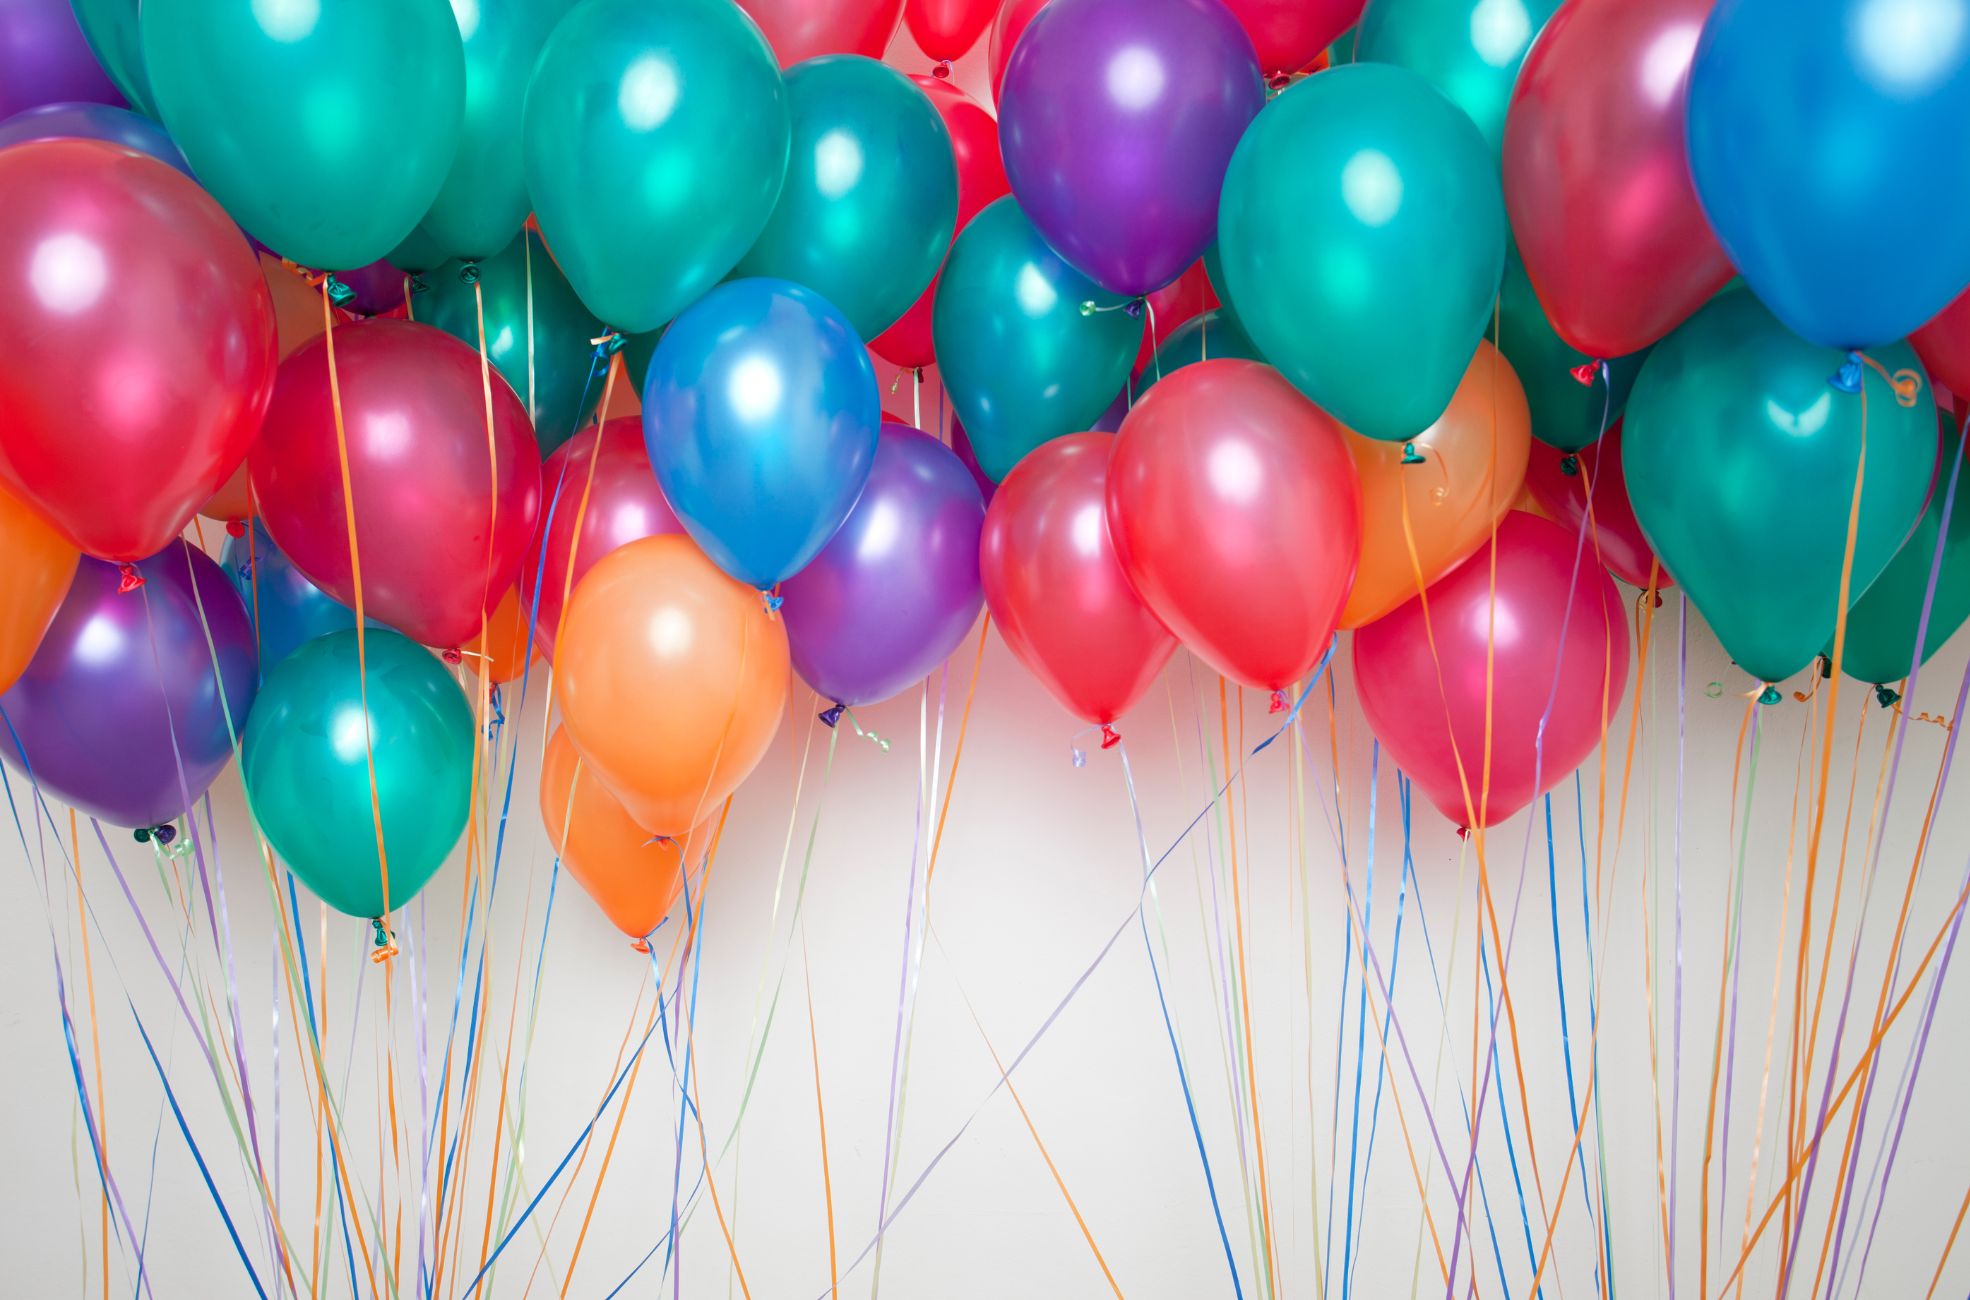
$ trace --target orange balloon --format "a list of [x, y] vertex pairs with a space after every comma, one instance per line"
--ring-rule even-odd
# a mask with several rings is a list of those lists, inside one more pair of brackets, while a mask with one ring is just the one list
[[462, 663], [475, 673], [489, 672], [491, 681], [502, 684], [517, 680], [525, 670], [530, 656], [527, 613], [516, 586], [508, 589], [488, 618], [485, 635], [474, 638], [461, 649]]
[[28, 665], [66, 594], [78, 563], [78, 549], [65, 540], [50, 524], [4, 489], [0, 489], [0, 570], [0, 692], [10, 688]]
[[617, 927], [640, 945], [665, 916], [681, 892], [686, 852], [700, 853], [709, 835], [705, 825], [680, 838], [658, 838], [639, 826], [578, 755], [564, 728], [557, 728], [548, 741], [543, 761], [540, 791], [541, 812], [554, 849], [569, 872]]
[[[1362, 489], [1361, 550], [1354, 583], [1339, 625], [1353, 629], [1383, 617], [1418, 594], [1418, 569], [1426, 587], [1478, 550], [1520, 495], [1530, 450], [1530, 420], [1523, 388], [1507, 360], [1483, 340], [1444, 414], [1409, 443], [1422, 462], [1405, 464], [1405, 445], [1346, 433]], [[1405, 495], [1414, 558], [1403, 528]]]
[[656, 834], [682, 836], [716, 809], [763, 758], [780, 723], [788, 693], [789, 651], [784, 622], [767, 611], [762, 593], [727, 576], [683, 535], [660, 535], [634, 541], [604, 556], [575, 588], [557, 644], [555, 694], [570, 741], [640, 826]]

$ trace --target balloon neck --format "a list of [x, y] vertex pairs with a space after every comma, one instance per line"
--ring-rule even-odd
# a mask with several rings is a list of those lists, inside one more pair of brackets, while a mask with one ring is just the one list
[[1110, 723], [1102, 723], [1101, 728], [1101, 739], [1100, 744], [1102, 749], [1106, 750], [1114, 747], [1120, 743], [1121, 737]]
[[466, 286], [476, 286], [480, 280], [481, 270], [479, 263], [475, 260], [467, 260], [461, 264], [458, 274], [459, 281]]
[[846, 710], [846, 706], [838, 702], [823, 711], [818, 715], [820, 721], [831, 729], [835, 728]]
[[1875, 686], [1875, 696], [1880, 706], [1887, 710], [1893, 708], [1902, 698], [1899, 692], [1884, 684]]
[[119, 564], [119, 581], [117, 590], [119, 594], [127, 594], [145, 585], [145, 579], [133, 563], [126, 561]]
[[463, 655], [457, 647], [445, 648], [441, 653], [441, 657], [445, 663], [455, 666], [462, 663]]
[[1565, 476], [1576, 477], [1579, 473], [1579, 460], [1577, 454], [1569, 453], [1561, 457], [1560, 466], [1561, 471]]
[[647, 940], [642, 938], [638, 938], [632, 941], [631, 946], [632, 950], [640, 954], [648, 955], [651, 950]]
[[1756, 699], [1758, 703], [1767, 705], [1782, 703], [1783, 694], [1775, 684], [1766, 684]]
[[1604, 361], [1591, 359], [1578, 365], [1571, 367], [1569, 372], [1575, 381], [1585, 387], [1591, 387], [1607, 365]]
[[1268, 709], [1268, 714], [1278, 714], [1286, 711], [1288, 707], [1288, 702], [1283, 689], [1276, 689], [1272, 692]]
[[1862, 357], [1858, 351], [1850, 351], [1846, 359], [1828, 379], [1829, 385], [1838, 391], [1849, 394], [1857, 394], [1861, 392], [1864, 375]]
[[373, 932], [373, 947], [370, 959], [374, 964], [385, 964], [398, 955], [398, 950], [382, 917], [372, 918]]
[[1413, 441], [1404, 443], [1402, 459], [1400, 463], [1404, 465], [1416, 465], [1425, 463], [1425, 458], [1421, 455]]
[[236, 538], [245, 536], [246, 530], [245, 520], [235, 518], [227, 520], [225, 524], [225, 530], [228, 536]]
[[949, 80], [952, 74], [952, 68], [950, 59], [938, 59], [932, 68], [931, 75], [940, 80]]

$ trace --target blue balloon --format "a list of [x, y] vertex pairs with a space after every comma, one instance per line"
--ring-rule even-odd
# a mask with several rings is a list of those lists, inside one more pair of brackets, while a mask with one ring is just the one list
[[658, 343], [647, 368], [642, 417], [649, 458], [665, 497], [693, 539], [726, 573], [763, 590], [803, 569], [836, 532], [863, 490], [873, 466], [881, 416], [875, 377], [864, 343], [838, 310], [813, 291], [780, 279], [750, 278], [721, 284], [676, 318]]
[[1963, 215], [1970, 206], [1970, 0], [1927, 0], [1892, 5], [1876, 0], [1721, 0], [1705, 24], [1691, 67], [1687, 104], [1689, 167], [1704, 210], [1722, 245], [1755, 293], [1793, 332], [1819, 345], [1849, 349], [1891, 342], [1925, 324], [1970, 283], [1970, 239], [1963, 238]]
[[[246, 535], [228, 537], [219, 559], [227, 580], [240, 595], [258, 638], [259, 662], [263, 676], [307, 642], [329, 634], [354, 628], [356, 621], [353, 611], [311, 583], [278, 548], [256, 518], [252, 523], [251, 546]], [[366, 621], [369, 627], [383, 626], [372, 619]]]
[[150, 119], [127, 109], [98, 103], [72, 102], [47, 104], [24, 110], [0, 121], [0, 147], [40, 140], [63, 138], [94, 139], [122, 145], [148, 155], [191, 177], [192, 173], [182, 153], [162, 127]]

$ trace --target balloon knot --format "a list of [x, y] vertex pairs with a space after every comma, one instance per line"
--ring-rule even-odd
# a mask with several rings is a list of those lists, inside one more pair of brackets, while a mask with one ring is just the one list
[[146, 827], [140, 827], [133, 830], [132, 834], [135, 842], [142, 844], [151, 842], [154, 829]]
[[340, 281], [331, 273], [324, 278], [323, 288], [333, 306], [346, 307], [353, 302], [356, 296], [354, 289]]
[[1899, 692], [1884, 684], [1875, 686], [1875, 697], [1883, 709], [1891, 708], [1900, 701], [1901, 697]]
[[398, 955], [398, 950], [394, 943], [390, 932], [382, 917], [372, 918], [373, 932], [373, 948], [370, 959], [373, 963], [380, 964], [386, 963]]
[[1579, 473], [1579, 462], [1577, 454], [1569, 453], [1562, 457], [1560, 464], [1561, 473], [1570, 477], [1577, 477]]
[[126, 561], [119, 564], [119, 573], [118, 594], [126, 594], [145, 585], [144, 577], [134, 564]]
[[612, 330], [589, 340], [594, 349], [594, 358], [596, 362], [605, 362], [623, 349], [625, 341], [621, 332]]
[[429, 285], [420, 271], [407, 274], [408, 290], [414, 295], [425, 293], [429, 290]]
[[1783, 694], [1776, 685], [1766, 684], [1757, 697], [1757, 702], [1766, 705], [1777, 704], [1783, 701]]
[[228, 536], [236, 538], [245, 536], [246, 531], [245, 520], [237, 519], [231, 519], [225, 522], [225, 530]]
[[1121, 737], [1110, 723], [1102, 723], [1101, 728], [1101, 748], [1105, 750], [1112, 748], [1121, 742]]
[[152, 836], [158, 844], [168, 846], [176, 839], [176, 831], [173, 825], [166, 823], [152, 829]]
[[632, 950], [644, 955], [648, 955], [651, 950], [647, 941], [642, 938], [638, 938], [632, 941], [631, 946]]
[[1079, 310], [1082, 317], [1091, 317], [1097, 313], [1100, 309], [1093, 300], [1083, 300], [1080, 305]]
[[1268, 710], [1269, 714], [1275, 714], [1285, 712], [1289, 706], [1284, 690], [1277, 689], [1272, 692]]
[[1455, 831], [1457, 838], [1461, 841], [1467, 841], [1470, 837], [1471, 832], [1468, 826], [1459, 825]]
[[1590, 360], [1569, 368], [1569, 373], [1576, 382], [1585, 387], [1591, 387], [1605, 363], [1597, 360]]
[[445, 663], [455, 666], [462, 663], [463, 655], [457, 647], [444, 649], [441, 653], [441, 657]]
[[766, 611], [769, 615], [776, 615], [784, 605], [784, 597], [776, 593], [763, 593], [764, 604]]
[[1418, 451], [1413, 441], [1404, 443], [1401, 465], [1413, 465], [1425, 463], [1425, 459]]
[[941, 80], [949, 80], [952, 74], [951, 60], [947, 59], [938, 59], [933, 67], [930, 75]]
[[468, 260], [462, 263], [459, 270], [458, 277], [461, 283], [468, 286], [474, 286], [480, 281], [481, 269], [477, 261]]
[[832, 729], [836, 727], [846, 708], [844, 704], [836, 703], [818, 715], [820, 722]]
[[1863, 376], [1861, 354], [1857, 351], [1853, 351], [1828, 380], [1829, 385], [1841, 392], [1849, 394], [1857, 394], [1861, 392]]
[[1830, 679], [1832, 675], [1832, 663], [1830, 657], [1823, 653], [1815, 657], [1815, 666], [1818, 676], [1822, 679]]

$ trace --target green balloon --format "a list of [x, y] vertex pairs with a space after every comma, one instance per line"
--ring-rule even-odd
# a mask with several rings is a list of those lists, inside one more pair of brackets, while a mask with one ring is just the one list
[[139, 0], [72, 0], [72, 9], [86, 40], [100, 65], [132, 107], [155, 119], [156, 113], [144, 64], [138, 20]]
[[[398, 633], [377, 629], [366, 633], [366, 674], [359, 669], [357, 632], [351, 628], [311, 641], [269, 671], [247, 722], [242, 748], [242, 773], [251, 812], [274, 849], [324, 903], [357, 917], [378, 918], [412, 899], [451, 852], [465, 826], [470, 802], [475, 723], [463, 693], [433, 655]], [[373, 811], [380, 808], [389, 879], [386, 900]], [[372, 805], [369, 762], [374, 757], [375, 801]]]
[[[1893, 684], [1908, 675], [1915, 658], [1915, 644], [1947, 503], [1950, 516], [1920, 658], [1925, 663], [1970, 616], [1970, 477], [1960, 470], [1962, 436], [1945, 421], [1941, 444], [1940, 472], [1921, 520], [1896, 555], [1850, 610], [1841, 669], [1855, 679], [1873, 684]], [[1956, 496], [1950, 500], [1953, 478]]]
[[1343, 31], [1331, 44], [1327, 50], [1330, 68], [1345, 66], [1356, 62], [1360, 40], [1360, 23]]
[[959, 233], [944, 267], [933, 306], [933, 338], [942, 379], [983, 473], [997, 483], [1029, 452], [1049, 439], [1090, 429], [1127, 381], [1142, 335], [1142, 321], [1123, 308], [1126, 301], [1102, 289], [1066, 263], [1048, 247], [1010, 195], [983, 208]]
[[1630, 394], [1622, 442], [1627, 491], [1647, 539], [1738, 664], [1763, 682], [1776, 683], [1813, 661], [1834, 628], [1857, 469], [1864, 433], [1866, 464], [1849, 591], [1850, 606], [1881, 574], [1922, 512], [1937, 458], [1934, 397], [1909, 346], [1900, 342], [1869, 354], [1892, 373], [1908, 370], [1916, 389], [1913, 405], [1901, 406], [1889, 384], [1870, 367], [1860, 367], [1866, 394], [1843, 392], [1828, 379], [1845, 371], [1846, 354], [1807, 342], [1788, 331], [1747, 289], [1720, 294], [1653, 349]]
[[1401, 441], [1422, 432], [1445, 411], [1491, 319], [1504, 259], [1506, 221], [1498, 168], [1485, 141], [1469, 118], [1414, 73], [1383, 64], [1360, 63], [1315, 74], [1275, 97], [1248, 129], [1231, 159], [1220, 202], [1219, 242], [1225, 292], [1243, 327], [1272, 364], [1336, 419], [1368, 437]]
[[732, 0], [587, 0], [566, 15], [544, 47], [528, 90], [523, 127], [524, 165], [537, 219], [570, 282], [592, 312], [614, 329], [644, 333], [670, 320], [730, 272], [766, 227], [786, 173], [790, 135], [787, 95], [774, 54], [759, 31]]
[[1234, 317], [1220, 308], [1201, 313], [1182, 323], [1165, 338], [1140, 376], [1141, 385], [1136, 394], [1138, 402], [1161, 379], [1186, 366], [1208, 359], [1243, 359], [1264, 362], [1264, 358]]
[[234, 0], [143, 0], [140, 23], [145, 62], [161, 119], [201, 182], [242, 226], [276, 252], [307, 266], [334, 271], [361, 267], [389, 253], [416, 226], [436, 195], [457, 149], [465, 83], [459, 31], [446, 0], [345, 0], [251, 5]]
[[929, 285], [950, 246], [957, 212], [957, 176], [949, 134], [931, 100], [903, 74], [869, 58], [836, 54], [808, 60], [787, 69], [785, 81], [792, 117], [792, 145], [783, 190], [762, 234], [733, 271], [733, 277], [766, 276], [794, 281], [815, 290], [840, 310], [865, 341], [874, 338], [903, 315]]
[[[1530, 413], [1532, 434], [1537, 440], [1565, 452], [1579, 451], [1595, 442], [1621, 415], [1650, 348], [1608, 361], [1605, 380], [1597, 364], [1559, 339], [1542, 308], [1516, 249], [1509, 250], [1499, 300], [1498, 347], [1522, 381]], [[1581, 366], [1589, 366], [1590, 382], [1584, 384], [1575, 376]]]
[[1495, 162], [1501, 153], [1507, 109], [1518, 70], [1535, 37], [1559, 5], [1559, 0], [1371, 0], [1360, 21], [1357, 61], [1388, 63], [1412, 71], [1434, 86], [1472, 119], [1488, 142]]
[[[594, 339], [602, 333], [601, 323], [587, 311], [532, 231], [523, 229], [499, 255], [474, 264], [484, 307], [484, 336], [488, 358], [527, 406], [543, 458], [568, 440], [595, 410], [603, 388], [603, 374], [594, 364]], [[426, 290], [413, 304], [417, 319], [446, 331], [476, 350], [480, 342], [478, 305], [466, 262], [448, 262], [425, 277]]]

